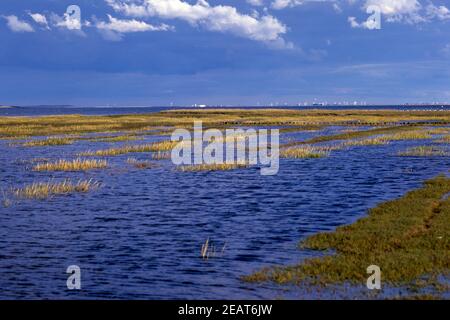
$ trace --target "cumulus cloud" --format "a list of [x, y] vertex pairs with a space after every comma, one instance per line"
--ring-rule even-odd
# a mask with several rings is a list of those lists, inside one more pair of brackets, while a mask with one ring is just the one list
[[65, 13], [63, 18], [59, 17], [55, 18], [55, 24], [57, 27], [64, 28], [71, 30], [80, 31], [82, 28], [82, 23], [80, 19], [74, 18], [67, 14], [66, 15]]
[[401, 21], [409, 23], [428, 22], [434, 19], [445, 20], [450, 18], [450, 10], [445, 6], [436, 6], [431, 1], [427, 1], [428, 5], [424, 5], [418, 0], [367, 0], [365, 6], [366, 7], [373, 5], [378, 6], [380, 9], [382, 14], [386, 17], [388, 22], [392, 22]]
[[445, 20], [450, 19], [450, 11], [447, 7], [443, 6], [436, 6], [433, 4], [429, 4], [426, 8], [426, 12], [427, 18], [432, 19], [436, 18], [440, 20]]
[[[412, 24], [429, 22], [433, 20], [445, 20], [450, 19], [450, 10], [445, 6], [435, 6], [431, 0], [427, 0], [427, 5], [422, 4], [425, 1], [413, 0], [364, 0], [362, 9], [365, 11], [370, 7], [376, 7], [386, 22], [400, 22]], [[367, 22], [358, 23], [355, 17], [349, 17], [348, 20], [351, 26], [355, 28], [367, 28]], [[353, 1], [354, 4], [357, 1]]]
[[47, 19], [45, 15], [38, 13], [29, 13], [29, 15], [33, 20], [36, 23], [48, 29], [49, 29], [49, 27]]
[[102, 21], [98, 21], [95, 26], [101, 33], [105, 39], [113, 41], [120, 41], [122, 38], [122, 34], [127, 33], [141, 32], [156, 31], [167, 31], [175, 29], [171, 26], [164, 24], [157, 26], [152, 25], [147, 23], [143, 21], [139, 21], [134, 19], [130, 20], [118, 19], [108, 15], [109, 22]]
[[15, 32], [22, 32], [20, 33], [27, 32], [34, 32], [34, 30], [32, 26], [28, 23], [19, 19], [17, 16], [13, 15], [8, 15], [10, 16], [3, 16], [4, 19], [6, 19], [8, 28], [12, 31]]
[[397, 21], [403, 21], [411, 23], [423, 22], [424, 20], [420, 13], [422, 6], [418, 0], [367, 0], [364, 7], [367, 9], [368, 7], [375, 6], [379, 8], [381, 13], [386, 17], [388, 21], [392, 22]]
[[142, 21], [134, 20], [136, 19], [130, 20], [122, 20], [115, 18], [108, 14], [109, 22], [100, 21], [96, 25], [97, 28], [103, 30], [108, 30], [117, 32], [122, 33], [139, 32], [152, 31], [167, 31], [173, 29], [173, 28], [165, 24], [159, 26], [155, 26]]
[[158, 17], [164, 19], [178, 19], [183, 20], [195, 26], [201, 26], [211, 31], [224, 32], [230, 33], [250, 39], [274, 44], [278, 47], [283, 45], [290, 47], [291, 45], [285, 43], [282, 37], [287, 31], [287, 27], [271, 15], [265, 15], [260, 17], [239, 13], [235, 7], [224, 5], [211, 6], [206, 0], [198, 0], [196, 4], [191, 4], [187, 2], [179, 0], [106, 0], [107, 3], [115, 10], [129, 16], [140, 17]]

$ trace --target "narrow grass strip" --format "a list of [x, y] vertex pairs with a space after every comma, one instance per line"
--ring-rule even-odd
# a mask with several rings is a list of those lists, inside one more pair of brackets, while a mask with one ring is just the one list
[[412, 157], [423, 157], [442, 156], [450, 156], [450, 154], [443, 149], [438, 147], [430, 146], [421, 146], [417, 147], [414, 147], [398, 153], [399, 156]]
[[99, 187], [101, 183], [90, 180], [81, 180], [76, 183], [73, 183], [69, 180], [65, 180], [61, 182], [39, 182], [28, 185], [22, 188], [16, 189], [14, 191], [14, 195], [19, 198], [28, 199], [40, 199], [40, 200], [48, 198], [53, 195], [66, 195], [72, 193], [86, 193], [90, 191]]
[[304, 146], [300, 146], [298, 147], [293, 147], [285, 149], [280, 150], [280, 156], [284, 158], [292, 158], [296, 159], [305, 158], [321, 158], [329, 156], [331, 150], [325, 147]]
[[108, 165], [106, 160], [92, 160], [82, 159], [66, 160], [60, 159], [59, 161], [53, 162], [39, 163], [33, 167], [33, 171], [84, 171], [96, 169], [102, 169], [107, 167]]
[[166, 141], [162, 141], [164, 142], [159, 142], [150, 144], [130, 145], [120, 147], [94, 151], [90, 151], [84, 152], [79, 154], [79, 156], [116, 156], [131, 153], [154, 152], [167, 151], [171, 151], [175, 147], [178, 142]]
[[247, 163], [238, 163], [228, 164], [224, 163], [226, 164], [211, 164], [191, 165], [187, 165], [179, 166], [176, 168], [180, 171], [185, 172], [191, 172], [212, 171], [226, 171], [249, 167]]
[[73, 139], [61, 138], [46, 138], [48, 139], [38, 140], [34, 140], [23, 143], [22, 146], [27, 147], [33, 147], [52, 146], [69, 145], [73, 143]]

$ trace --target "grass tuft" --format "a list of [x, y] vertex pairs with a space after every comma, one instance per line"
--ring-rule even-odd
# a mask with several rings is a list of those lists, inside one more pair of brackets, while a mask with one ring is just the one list
[[80, 193], [85, 193], [100, 186], [100, 182], [95, 182], [91, 180], [81, 180], [74, 184], [68, 180], [64, 180], [63, 182], [43, 182], [35, 183], [31, 184], [19, 189], [14, 190], [15, 196], [25, 199], [45, 199], [53, 195], [63, 195], [73, 193], [75, 192]]
[[40, 140], [35, 140], [26, 142], [22, 144], [22, 146], [27, 147], [35, 147], [48, 146], [52, 146], [69, 145], [73, 143], [73, 139], [61, 138], [46, 138], [48, 139]]
[[414, 157], [418, 157], [437, 156], [449, 156], [449, 153], [442, 149], [442, 148], [431, 146], [421, 146], [417, 147], [414, 147], [398, 153], [399, 156]]
[[347, 141], [343, 143], [343, 146], [367, 146], [380, 145], [384, 145], [389, 144], [390, 140], [386, 137], [385, 136], [382, 136], [378, 137], [374, 137], [362, 139], [354, 140]]
[[423, 130], [412, 130], [410, 131], [399, 132], [392, 134], [386, 135], [385, 138], [391, 141], [402, 140], [418, 140], [429, 139], [433, 138], [429, 131]]
[[169, 151], [173, 149], [173, 147], [179, 142], [166, 141], [162, 141], [164, 142], [160, 142], [149, 144], [133, 145], [129, 145], [115, 148], [111, 148], [103, 150], [91, 151], [80, 153], [79, 156], [116, 156], [131, 153], [152, 152]]
[[293, 147], [281, 150], [280, 152], [280, 156], [284, 158], [296, 158], [294, 159], [303, 158], [321, 158], [329, 156], [331, 150], [331, 146], [330, 148], [326, 147], [304, 146], [301, 146], [297, 147]]
[[211, 164], [189, 165], [185, 165], [179, 166], [176, 168], [180, 171], [185, 172], [191, 172], [212, 171], [225, 171], [243, 168], [249, 167], [247, 163], [241, 162], [243, 163], [238, 163], [226, 164], [228, 163], [220, 164]]
[[76, 159], [71, 161], [67, 160], [60, 159], [59, 161], [53, 162], [42, 163], [38, 164], [33, 167], [33, 171], [83, 171], [95, 169], [101, 169], [107, 167], [107, 160], [96, 160]]

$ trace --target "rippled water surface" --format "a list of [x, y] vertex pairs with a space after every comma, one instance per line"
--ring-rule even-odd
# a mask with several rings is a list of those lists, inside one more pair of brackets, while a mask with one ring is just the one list
[[[320, 231], [333, 230], [336, 226], [350, 223], [365, 215], [368, 209], [383, 201], [401, 196], [404, 192], [420, 186], [423, 181], [449, 169], [449, 157], [398, 157], [395, 153], [408, 147], [425, 144], [417, 141], [399, 141], [383, 146], [355, 148], [333, 152], [330, 157], [321, 159], [281, 159], [279, 175], [261, 176], [258, 167], [227, 172], [185, 173], [175, 171], [170, 161], [160, 161], [156, 169], [140, 170], [126, 164], [127, 155], [109, 158], [110, 169], [82, 173], [32, 172], [29, 161], [34, 158], [73, 158], [77, 152], [108, 147], [111, 143], [78, 142], [68, 146], [29, 148], [9, 145], [9, 141], [0, 140], [0, 186], [3, 190], [38, 181], [94, 178], [102, 183], [101, 189], [89, 193], [55, 197], [43, 201], [29, 200], [14, 200], [10, 207], [0, 206], [0, 298], [131, 298], [156, 299], [275, 298], [284, 296], [284, 289], [268, 284], [258, 285], [243, 283], [238, 277], [268, 265], [294, 263], [315, 253], [296, 249], [297, 242], [306, 236]], [[73, 292], [66, 289], [66, 268], [70, 265], [80, 265], [82, 272], [82, 290]], [[205, 260], [200, 258], [201, 245], [209, 238], [224, 255]], [[335, 131], [340, 128], [329, 128], [321, 132], [290, 133], [285, 138], [302, 139]], [[148, 154], [132, 155], [141, 160], [149, 158]], [[147, 137], [146, 142], [162, 139], [158, 137]]]

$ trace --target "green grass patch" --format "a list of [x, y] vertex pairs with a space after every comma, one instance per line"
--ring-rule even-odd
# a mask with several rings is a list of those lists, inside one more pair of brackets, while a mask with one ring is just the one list
[[[279, 284], [298, 283], [306, 283], [320, 285], [351, 283], [358, 285], [365, 285], [368, 276], [366, 270], [369, 265], [378, 265], [382, 272], [382, 281], [395, 286], [406, 285], [416, 285], [422, 282], [424, 277], [435, 280], [441, 275], [449, 273], [450, 263], [450, 198], [445, 196], [450, 192], [450, 177], [440, 176], [425, 182], [422, 188], [410, 192], [398, 199], [380, 204], [369, 211], [369, 215], [350, 225], [339, 227], [333, 232], [321, 233], [309, 237], [300, 244], [301, 248], [323, 251], [333, 250], [335, 254], [307, 259], [300, 264], [286, 267], [267, 268], [242, 278], [249, 282], [272, 281]], [[427, 280], [425, 284], [431, 284]]]

